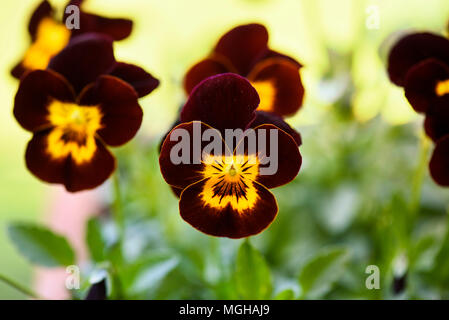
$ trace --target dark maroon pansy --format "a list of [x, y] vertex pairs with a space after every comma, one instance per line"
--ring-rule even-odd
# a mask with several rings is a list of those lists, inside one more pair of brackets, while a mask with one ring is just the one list
[[116, 166], [114, 156], [108, 151], [107, 146], [117, 146], [122, 145], [134, 137], [140, 127], [142, 119], [142, 110], [138, 103], [138, 97], [135, 91], [129, 84], [118, 78], [108, 75], [101, 75], [92, 83], [87, 86], [77, 94], [65, 77], [51, 70], [36, 70], [28, 73], [22, 79], [15, 98], [14, 111], [15, 118], [23, 128], [31, 132], [33, 136], [27, 147], [25, 158], [28, 169], [38, 178], [49, 183], [63, 184], [68, 191], [73, 192], [95, 188], [104, 182], [112, 173]]
[[[102, 17], [92, 14], [80, 10], [80, 28], [70, 30], [66, 27], [65, 22], [68, 14], [64, 14], [64, 19], [60, 20], [55, 17], [55, 11], [48, 1], [44, 0], [38, 6], [33, 13], [29, 21], [28, 28], [31, 40], [30, 45], [20, 62], [11, 70], [11, 74], [16, 78], [20, 79], [25, 72], [33, 70], [42, 70], [46, 69], [50, 60], [69, 44], [72, 39], [77, 36], [89, 32], [94, 32], [104, 34], [109, 36], [114, 40], [120, 40], [128, 37], [132, 30], [132, 21], [127, 19], [113, 19]], [[83, 1], [71, 1], [67, 4], [80, 6]]]
[[[262, 117], [271, 115], [258, 115], [256, 111], [259, 101], [257, 93], [248, 80], [235, 74], [228, 73], [211, 77], [203, 81], [192, 91], [188, 100], [181, 112], [181, 123], [169, 133], [162, 146], [159, 162], [162, 174], [167, 183], [177, 191], [181, 190], [179, 206], [181, 217], [195, 228], [209, 235], [233, 238], [247, 237], [263, 231], [275, 219], [278, 210], [276, 200], [268, 189], [277, 187], [287, 183], [294, 179], [298, 173], [302, 162], [297, 143], [292, 136], [273, 124], [263, 124], [256, 126], [254, 122], [258, 119], [263, 123]], [[255, 129], [259, 150], [237, 147], [233, 150], [223, 141], [225, 129], [241, 129], [248, 133], [247, 129]], [[262, 161], [271, 153], [270, 136], [261, 132], [276, 132], [278, 158], [276, 170], [270, 175], [260, 174], [267, 164]], [[179, 140], [179, 130], [189, 133], [189, 162], [176, 164], [172, 160], [172, 153], [177, 151]], [[205, 147], [210, 141], [200, 141], [201, 153], [194, 153], [193, 146], [197, 144], [195, 130], [199, 130], [200, 137], [207, 130], [214, 132], [222, 145], [221, 151], [214, 150], [206, 151]], [[243, 140], [239, 140], [236, 145], [240, 145]]]
[[299, 72], [302, 65], [292, 58], [269, 49], [268, 44], [268, 33], [265, 27], [259, 24], [249, 24], [239, 26], [231, 30], [221, 37], [211, 54], [205, 59], [194, 65], [187, 73], [184, 80], [184, 88], [188, 95], [201, 81], [213, 75], [231, 72], [246, 77], [257, 91], [261, 100], [258, 110], [271, 112], [283, 117], [295, 114], [303, 104], [304, 90]]
[[136, 91], [139, 97], [143, 97], [153, 91], [159, 85], [159, 81], [150, 74], [138, 66], [133, 65], [116, 61], [114, 57], [113, 44], [113, 40], [108, 36], [96, 33], [88, 33], [79, 36], [72, 40], [69, 45], [54, 57], [50, 61], [48, 68], [55, 71], [64, 76], [78, 93], [88, 84], [96, 80], [100, 75], [109, 74], [117, 77], [129, 83]]
[[449, 186], [449, 135], [447, 135], [442, 138], [436, 142], [436, 145], [431, 158], [429, 165], [431, 175], [434, 181], [440, 185], [445, 187]]

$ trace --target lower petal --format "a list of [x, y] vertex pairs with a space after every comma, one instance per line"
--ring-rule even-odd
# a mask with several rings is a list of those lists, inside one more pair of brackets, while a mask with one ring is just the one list
[[278, 211], [276, 200], [269, 190], [257, 183], [252, 183], [248, 192], [252, 194], [253, 199], [250, 204], [243, 198], [230, 200], [225, 206], [216, 201], [209, 201], [202, 196], [206, 190], [205, 189], [207, 179], [188, 186], [182, 193], [179, 205], [181, 217], [195, 228], [202, 232], [213, 236], [233, 238], [239, 238], [248, 237], [259, 233], [268, 227], [275, 218]]
[[437, 142], [436, 146], [432, 155], [429, 165], [430, 173], [432, 177], [435, 182], [442, 186], [449, 186], [449, 165], [448, 167], [449, 159], [449, 136], [445, 136]]

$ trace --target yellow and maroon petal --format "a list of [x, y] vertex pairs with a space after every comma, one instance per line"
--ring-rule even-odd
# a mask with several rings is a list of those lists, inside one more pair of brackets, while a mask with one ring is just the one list
[[66, 80], [60, 75], [55, 72], [48, 70], [37, 70], [27, 73], [20, 83], [19, 88], [15, 97], [14, 110], [14, 115], [16, 119], [23, 128], [29, 131], [35, 132], [49, 125], [47, 105], [54, 99], [65, 102], [75, 102], [75, 96], [73, 90]]
[[207, 78], [211, 76], [228, 72], [232, 71], [224, 64], [216, 59], [211, 57], [201, 61], [190, 68], [186, 75], [184, 79], [184, 88], [186, 93], [189, 95], [196, 85], [198, 85], [202, 81]]
[[64, 48], [61, 52], [51, 59], [48, 68], [53, 70], [63, 75], [72, 85], [78, 94], [87, 84], [95, 81], [100, 75], [112, 72], [116, 64], [113, 52], [113, 45], [112, 38], [105, 35], [91, 33], [87, 33], [79, 36], [73, 39], [66, 48]]
[[[254, 129], [257, 137], [257, 155], [259, 163], [258, 166], [259, 173], [256, 180], [269, 189], [281, 186], [293, 180], [297, 175], [300, 169], [302, 162], [302, 158], [295, 140], [286, 132], [271, 124], [264, 124]], [[251, 154], [251, 146], [244, 145], [240, 145], [235, 150], [236, 154]]]
[[270, 49], [267, 49], [259, 58], [258, 56], [257, 62], [259, 62], [266, 59], [273, 58], [283, 58], [288, 60], [299, 69], [303, 66], [302, 64], [292, 57], [278, 52]]
[[259, 24], [249, 24], [236, 27], [223, 35], [215, 47], [214, 52], [218, 53], [227, 58], [237, 70], [240, 75], [247, 75], [256, 59], [267, 50], [268, 37], [268, 33], [265, 27]]
[[48, 143], [51, 129], [44, 132], [36, 133], [28, 145], [25, 158], [28, 169], [41, 180], [51, 183], [63, 184], [69, 192], [73, 192], [95, 188], [103, 183], [111, 174], [115, 168], [115, 159], [105, 147], [99, 141], [95, 141], [97, 147], [90, 160], [78, 163], [70, 156], [55, 158], [48, 153]]
[[119, 62], [118, 62], [110, 74], [119, 78], [125, 81], [131, 85], [136, 91], [139, 97], [143, 97], [147, 95], [159, 86], [159, 81], [151, 75], [142, 68], [135, 65]]
[[187, 102], [183, 108], [180, 117], [182, 122], [188, 122], [198, 120], [207, 124], [223, 133], [225, 129], [245, 129], [250, 122], [255, 118], [255, 111], [259, 103], [259, 98], [257, 92], [246, 79], [236, 74], [227, 73], [207, 78], [202, 82], [192, 91]]
[[404, 37], [397, 42], [390, 52], [388, 60], [388, 70], [389, 76], [392, 82], [399, 86], [404, 86], [407, 72], [416, 64], [430, 58], [435, 58], [449, 64], [449, 40], [441, 36], [430, 33], [415, 33]]
[[414, 109], [418, 112], [428, 112], [432, 107], [433, 103], [443, 96], [449, 94], [449, 65], [435, 59], [427, 59], [413, 66], [406, 75], [404, 88], [406, 97]]
[[50, 4], [47, 0], [43, 0], [34, 11], [30, 19], [28, 26], [28, 31], [33, 41], [35, 39], [40, 22], [45, 18], [51, 18], [53, 15], [53, 9]]
[[[164, 140], [159, 158], [161, 172], [166, 182], [170, 185], [179, 189], [183, 189], [189, 185], [203, 178], [203, 169], [204, 165], [202, 159], [204, 148], [211, 142], [202, 140], [204, 131], [209, 130], [216, 131], [216, 136], [222, 138], [218, 131], [203, 123], [198, 121], [192, 121], [194, 122], [182, 123], [174, 128]], [[230, 154], [223, 141], [221, 153]], [[181, 144], [185, 146], [183, 150]], [[181, 159], [184, 154], [185, 158]]]
[[424, 122], [424, 126], [426, 134], [434, 141], [438, 140], [449, 133], [449, 95], [439, 98], [435, 103], [434, 103], [430, 112], [426, 114], [426, 117]]
[[298, 146], [302, 145], [302, 140], [300, 134], [287, 123], [283, 119], [283, 118], [273, 113], [261, 111], [256, 111], [256, 117], [249, 127], [255, 128], [264, 124], [272, 124], [289, 134], [295, 141]]
[[298, 111], [302, 104], [304, 95], [304, 90], [298, 68], [294, 63], [287, 59], [283, 58], [270, 58], [257, 63], [248, 75], [248, 79], [258, 92], [260, 99], [260, 104], [257, 110], [273, 112], [281, 116], [289, 116], [294, 114]]
[[268, 227], [275, 218], [278, 211], [277, 203], [272, 193], [263, 186], [256, 182], [249, 183], [243, 193], [238, 197], [230, 189], [221, 193], [215, 194], [214, 187], [208, 184], [208, 180], [204, 179], [186, 188], [182, 193], [179, 205], [181, 217], [192, 226], [200, 231], [209, 235], [221, 237], [236, 238], [248, 237], [259, 233]]
[[430, 161], [429, 165], [430, 173], [432, 177], [435, 182], [442, 186], [449, 186], [449, 165], [448, 167], [449, 159], [449, 136], [445, 136], [437, 142]]
[[129, 84], [118, 78], [107, 75], [102, 75], [94, 84], [87, 87], [81, 94], [79, 100], [79, 105], [99, 106], [102, 114], [101, 122], [102, 128], [96, 132], [106, 144], [113, 146], [118, 146], [124, 144], [134, 137], [141, 125], [142, 121], [143, 113], [138, 101], [138, 97], [135, 91]]

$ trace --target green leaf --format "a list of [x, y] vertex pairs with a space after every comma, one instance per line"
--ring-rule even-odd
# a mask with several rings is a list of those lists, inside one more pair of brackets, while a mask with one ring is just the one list
[[345, 265], [348, 259], [348, 253], [346, 249], [340, 248], [335, 248], [331, 249], [327, 249], [320, 252], [310, 260], [306, 264], [301, 271], [298, 278], [302, 289], [302, 297], [305, 298], [315, 299], [323, 297], [332, 287], [335, 281], [336, 282], [343, 272], [345, 268]]
[[20, 223], [10, 224], [8, 228], [8, 233], [9, 237], [20, 253], [28, 259], [31, 263], [47, 267], [51, 267], [66, 266], [74, 264], [75, 260], [75, 255], [73, 250], [67, 241], [64, 237], [56, 234], [44, 227], [30, 224]]
[[294, 300], [295, 298], [295, 293], [293, 289], [285, 289], [277, 294], [274, 299], [277, 300]]
[[105, 245], [104, 240], [102, 236], [101, 230], [101, 226], [99, 220], [95, 217], [89, 219], [87, 224], [86, 239], [87, 245], [92, 259], [96, 262], [102, 262], [105, 258], [104, 254], [105, 252]]
[[271, 283], [271, 277], [269, 268], [263, 256], [255, 249], [250, 245], [249, 241], [244, 241], [239, 250], [237, 256], [235, 277], [237, 290], [242, 299], [266, 299], [270, 296], [272, 288]]

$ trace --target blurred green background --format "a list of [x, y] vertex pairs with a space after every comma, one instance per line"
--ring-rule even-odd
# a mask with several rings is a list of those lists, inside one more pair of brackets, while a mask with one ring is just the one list
[[[303, 289], [293, 282], [304, 265], [324, 249], [342, 248], [349, 257], [338, 279], [330, 280], [328, 285], [302, 297], [343, 298], [391, 298], [394, 274], [404, 260], [408, 270], [406, 298], [430, 298], [449, 297], [449, 274], [440, 270], [449, 259], [449, 250], [441, 250], [446, 236], [448, 192], [432, 183], [425, 166], [431, 149], [421, 135], [421, 118], [413, 113], [401, 90], [390, 83], [385, 72], [385, 58], [392, 41], [401, 31], [420, 30], [443, 32], [449, 19], [449, 2], [445, 0], [238, 0], [223, 1], [215, 0], [87, 0], [85, 10], [103, 15], [133, 18], [135, 26], [131, 37], [115, 44], [117, 59], [141, 65], [161, 80], [161, 87], [141, 101], [145, 113], [143, 127], [137, 139], [117, 151], [120, 163], [128, 233], [124, 244], [131, 267], [137, 273], [138, 266], [158, 261], [159, 275], [171, 274], [157, 288], [147, 289], [145, 279], [130, 288], [127, 297], [164, 298], [239, 298], [224, 284], [220, 284], [223, 269], [231, 270], [240, 241], [210, 238], [198, 232], [182, 221], [177, 211], [177, 201], [160, 177], [156, 149], [161, 137], [170, 126], [185, 98], [182, 88], [182, 79], [187, 69], [207, 54], [221, 35], [239, 23], [262, 22], [270, 31], [270, 47], [297, 58], [305, 66], [301, 72], [306, 90], [305, 104], [298, 114], [287, 120], [303, 135], [303, 168], [294, 183], [274, 190], [280, 209], [278, 217], [269, 229], [250, 241], [264, 256], [272, 273], [275, 293], [290, 287], [299, 297]], [[16, 253], [6, 235], [6, 223], [13, 221], [42, 221], [53, 187], [39, 182], [24, 167], [23, 154], [30, 134], [21, 129], [12, 116], [13, 99], [18, 82], [9, 75], [10, 68], [18, 61], [28, 45], [27, 22], [39, 0], [3, 0], [0, 5], [0, 151], [0, 272], [30, 287], [33, 276], [31, 265]], [[365, 285], [365, 267], [376, 263], [381, 269], [381, 290], [366, 290]], [[0, 282], [0, 299], [25, 297]], [[53, 4], [61, 9], [65, 2], [53, 0]], [[378, 26], [371, 25], [378, 14]]]

